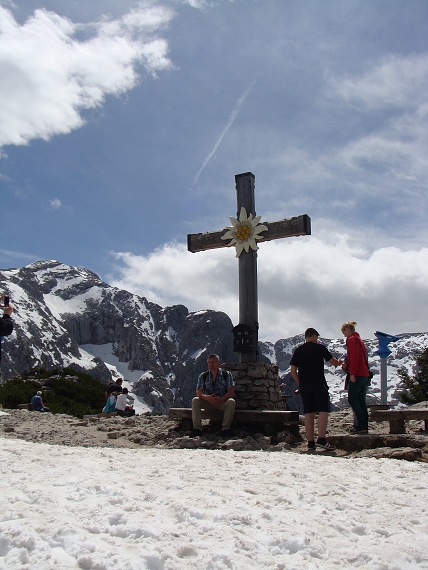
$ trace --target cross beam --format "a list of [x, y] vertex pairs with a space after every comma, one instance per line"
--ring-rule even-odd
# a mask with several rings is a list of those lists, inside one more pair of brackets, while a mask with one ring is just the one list
[[[277, 239], [296, 236], [311, 235], [311, 218], [306, 214], [295, 217], [284, 219], [274, 222], [262, 222], [269, 229], [261, 235], [261, 239], [256, 240], [260, 243]], [[230, 247], [229, 243], [227, 243], [220, 238], [226, 232], [228, 228], [211, 232], [192, 234], [188, 234], [187, 239], [188, 251], [194, 253], [207, 250], [216, 249], [224, 247]]]
[[[257, 362], [258, 328], [257, 270], [257, 252], [252, 249], [248, 251], [242, 251], [239, 257], [239, 326], [243, 326], [251, 330], [252, 337], [251, 350], [241, 353], [240, 362]], [[311, 221], [309, 216], [305, 214], [298, 216], [273, 222], [263, 223], [267, 228], [256, 242], [262, 242], [295, 236], [311, 235]], [[252, 214], [255, 218], [255, 176], [249, 172], [235, 176], [238, 216], [242, 207], [246, 209], [247, 215]], [[231, 246], [222, 237], [230, 228], [217, 231], [187, 235], [188, 250], [192, 253]]]

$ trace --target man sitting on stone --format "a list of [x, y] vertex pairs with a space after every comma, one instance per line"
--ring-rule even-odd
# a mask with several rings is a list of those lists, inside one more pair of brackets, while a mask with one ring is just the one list
[[208, 370], [199, 375], [196, 388], [196, 396], [192, 401], [192, 413], [193, 429], [190, 436], [194, 437], [202, 435], [202, 428], [201, 409], [217, 409], [224, 412], [223, 417], [221, 435], [226, 437], [232, 435], [231, 424], [232, 424], [235, 408], [235, 403], [234, 396], [235, 386], [232, 374], [228, 371], [220, 368], [220, 357], [216, 354], [210, 354], [207, 360]]
[[39, 391], [32, 397], [31, 402], [32, 409], [33, 411], [46, 412], [50, 412], [50, 410], [48, 407], [44, 406], [42, 398], [42, 391]]

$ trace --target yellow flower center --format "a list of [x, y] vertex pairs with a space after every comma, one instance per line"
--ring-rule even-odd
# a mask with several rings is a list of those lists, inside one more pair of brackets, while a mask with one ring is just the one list
[[236, 238], [242, 241], [247, 241], [251, 235], [251, 229], [248, 225], [244, 224], [242, 224], [237, 227], [236, 232]]

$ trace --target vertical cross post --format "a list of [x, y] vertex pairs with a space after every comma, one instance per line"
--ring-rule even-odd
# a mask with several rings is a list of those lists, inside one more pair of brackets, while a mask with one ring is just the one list
[[[247, 252], [243, 252], [239, 257], [239, 323], [248, 326], [253, 331], [252, 350], [247, 352], [240, 352], [240, 362], [257, 362], [258, 332], [258, 306], [257, 283], [257, 252], [251, 249]], [[235, 176], [235, 180], [237, 196], [237, 219], [242, 207], [246, 209], [248, 216], [251, 212], [255, 218], [255, 176], [250, 173], [239, 174]]]

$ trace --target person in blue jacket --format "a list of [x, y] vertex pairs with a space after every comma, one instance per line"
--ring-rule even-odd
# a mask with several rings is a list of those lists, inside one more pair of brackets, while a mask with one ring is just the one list
[[32, 409], [33, 411], [44, 412], [48, 412], [51, 410], [45, 406], [44, 406], [42, 398], [42, 393], [43, 392], [39, 391], [32, 397], [31, 402]]

